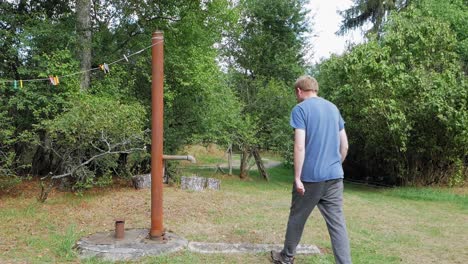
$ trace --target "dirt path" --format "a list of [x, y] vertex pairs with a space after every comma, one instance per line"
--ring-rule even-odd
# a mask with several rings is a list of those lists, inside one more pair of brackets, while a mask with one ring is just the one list
[[[263, 158], [262, 160], [263, 160], [265, 168], [267, 169], [279, 166], [283, 163], [280, 161]], [[217, 165], [210, 164], [208, 165], [200, 165], [200, 167], [207, 168], [211, 168], [215, 169], [215, 168], [219, 167], [223, 169], [229, 169], [229, 167], [228, 163], [221, 163]], [[232, 163], [232, 167], [235, 168], [239, 168], [240, 164], [240, 161], [238, 160], [233, 160]], [[255, 163], [254, 163], [250, 166], [250, 170], [257, 170], [257, 167]]]

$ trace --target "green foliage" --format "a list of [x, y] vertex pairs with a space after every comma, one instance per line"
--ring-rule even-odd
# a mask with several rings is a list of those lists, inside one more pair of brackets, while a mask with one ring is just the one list
[[10, 171], [6, 169], [9, 169], [4, 167], [1, 169], [0, 182], [0, 190], [8, 192], [8, 191], [16, 186], [22, 182], [22, 179], [19, 177], [11, 173], [13, 172]]
[[50, 139], [49, 145], [44, 147], [51, 149], [58, 156], [61, 167], [61, 173], [70, 173], [77, 189], [89, 188], [95, 185], [104, 185], [110, 183], [111, 179], [109, 173], [116, 170], [118, 166], [117, 162], [119, 155], [138, 150], [142, 151], [147, 140], [144, 133], [145, 111], [142, 106], [137, 103], [123, 103], [111, 98], [85, 95], [75, 97], [73, 103], [68, 110], [54, 119], [42, 122], [42, 126]]
[[385, 177], [388, 183], [417, 183], [424, 184], [447, 183], [457, 178], [457, 184], [461, 182], [460, 172], [466, 173], [460, 161], [466, 158], [468, 139], [468, 89], [465, 76], [460, 66], [460, 58], [457, 52], [457, 39], [449, 24], [438, 18], [427, 16], [420, 10], [410, 7], [408, 10], [392, 17], [386, 27], [382, 39], [378, 42], [374, 40], [362, 45], [357, 46], [341, 57], [334, 57], [320, 65], [319, 80], [325, 96], [337, 103], [347, 123], [346, 127], [350, 138], [350, 147], [349, 165], [364, 169], [363, 179], [366, 174], [377, 178]]
[[280, 0], [270, 1], [256, 1], [246, 0], [240, 2], [238, 7], [240, 11], [239, 26], [236, 30], [231, 31], [230, 41], [226, 53], [229, 57], [229, 85], [237, 94], [243, 104], [243, 112], [244, 116], [242, 126], [238, 126], [238, 139], [237, 143], [242, 150], [253, 146], [279, 151], [285, 154], [290, 154], [291, 138], [291, 130], [288, 124], [290, 110], [295, 102], [293, 94], [292, 84], [297, 77], [305, 72], [305, 64], [303, 58], [303, 52], [308, 48], [304, 36], [310, 30], [303, 8], [304, 1], [299, 0], [293, 1]]
[[300, 0], [282, 0], [268, 1], [264, 0], [258, 1], [246, 0], [240, 2], [241, 14], [240, 24], [243, 31], [236, 37], [237, 41], [237, 46], [232, 51], [236, 64], [241, 68], [240, 71], [246, 70], [251, 77], [273, 77], [286, 82], [290, 82], [303, 72], [303, 64], [302, 53], [304, 42], [304, 33], [308, 32], [308, 26], [303, 9], [304, 1]]
[[293, 131], [289, 124], [289, 114], [295, 103], [294, 91], [292, 87], [282, 82], [272, 79], [264, 86], [259, 85], [260, 89], [257, 95], [257, 100], [258, 104], [254, 104], [252, 111], [260, 122], [258, 122], [259, 130], [257, 134], [258, 140], [263, 149], [268, 149], [279, 152], [285, 160], [286, 164], [291, 165], [293, 156]]
[[343, 19], [340, 29], [339, 33], [342, 34], [357, 28], [362, 27], [368, 22], [372, 23], [372, 27], [367, 33], [374, 33], [381, 34], [384, 25], [389, 15], [392, 11], [397, 10], [403, 9], [412, 1], [408, 0], [395, 0], [391, 1], [379, 0], [354, 0], [354, 5], [348, 9], [341, 12]]
[[12, 170], [13, 169], [15, 154], [12, 148], [13, 144], [15, 140], [13, 136], [14, 131], [14, 127], [12, 125], [11, 118], [8, 117], [7, 109], [1, 104], [0, 107], [0, 127], [3, 127], [0, 130], [0, 190], [6, 190], [14, 186], [20, 182], [19, 178], [15, 176]]
[[[73, 167], [93, 156], [97, 150], [92, 144], [103, 150], [102, 137], [114, 144], [128, 139], [129, 134], [141, 136], [142, 131], [149, 128], [151, 97], [151, 50], [147, 50], [120, 63], [111, 65], [109, 75], [99, 71], [91, 71], [91, 86], [87, 91], [91, 97], [79, 93], [80, 74], [72, 74], [78, 71], [80, 54], [75, 51], [79, 40], [76, 36], [76, 16], [69, 1], [39, 2], [0, 2], [0, 40], [0, 59], [7, 63], [0, 65], [0, 79], [12, 79], [45, 78], [49, 75], [69, 76], [60, 80], [60, 86], [52, 86], [45, 82], [27, 82], [22, 90], [13, 90], [12, 86], [1, 85], [0, 124], [5, 129], [0, 132], [0, 143], [2, 175], [28, 174], [41, 175], [67, 173]], [[232, 91], [225, 88], [223, 75], [216, 62], [219, 51], [216, 47], [237, 18], [229, 0], [219, 0], [199, 2], [175, 1], [156, 3], [142, 3], [138, 1], [106, 1], [95, 2], [92, 7], [93, 68], [102, 63], [114, 61], [149, 46], [154, 29], [163, 30], [165, 35], [165, 152], [170, 153], [187, 143], [198, 141], [214, 141], [225, 145], [233, 139], [240, 110], [240, 104]], [[73, 173], [84, 187], [94, 186], [102, 175], [140, 173], [148, 171], [148, 156], [145, 152], [125, 155], [102, 156]], [[133, 127], [135, 119], [139, 121], [138, 130]], [[107, 175], [102, 185], [110, 181]], [[94, 174], [100, 177], [95, 178], [86, 176]]]
[[[68, 100], [76, 91], [75, 87], [76, 81], [72, 76], [64, 80], [62, 78], [60, 86], [52, 86], [44, 82], [24, 82], [22, 89], [19, 85], [16, 90], [11, 83], [7, 83], [0, 85], [0, 93], [3, 95], [0, 98], [0, 124], [2, 128], [0, 135], [0, 167], [2, 171], [1, 177], [8, 182], [8, 177], [13, 183], [17, 183], [21, 178], [16, 174], [28, 174], [33, 162], [33, 157], [36, 150], [29, 135], [38, 129], [38, 126], [41, 121], [53, 119], [58, 113], [62, 112]], [[59, 75], [67, 74], [74, 69], [76, 63], [69, 51], [63, 50], [49, 55], [45, 53], [41, 55], [35, 55], [30, 58], [30, 62], [17, 68], [23, 79], [32, 78], [42, 78], [46, 77], [50, 74]], [[30, 69], [30, 63], [36, 66]]]
[[440, 1], [434, 0], [415, 0], [414, 5], [426, 16], [430, 16], [447, 23], [455, 34], [457, 40], [455, 49], [463, 63], [465, 74], [468, 72], [468, 25], [466, 22], [468, 15], [468, 6], [465, 0]]

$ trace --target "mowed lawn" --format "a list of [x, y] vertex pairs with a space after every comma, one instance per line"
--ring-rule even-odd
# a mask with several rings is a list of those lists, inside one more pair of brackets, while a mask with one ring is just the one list
[[[379, 189], [352, 184], [345, 184], [345, 209], [354, 263], [440, 263], [468, 263], [468, 188], [412, 188]], [[97, 259], [80, 260], [72, 247], [80, 237], [97, 232], [113, 230], [115, 218], [126, 218], [125, 228], [148, 228], [150, 224], [150, 190], [135, 190], [128, 184], [122, 184], [111, 187], [91, 190], [80, 195], [54, 191], [45, 203], [35, 201], [40, 189], [35, 181], [23, 185], [12, 195], [5, 195], [0, 198], [0, 263], [108, 263]], [[292, 178], [292, 169], [279, 167], [269, 169], [271, 179], [267, 183], [252, 171], [250, 180], [240, 180], [235, 176], [217, 174], [211, 169], [199, 170], [198, 174], [222, 179], [221, 191], [189, 192], [170, 186], [164, 187], [164, 220], [165, 228], [191, 241], [209, 242], [258, 243], [282, 244], [289, 210]], [[183, 251], [173, 254], [141, 259], [138, 263], [269, 263], [268, 254], [222, 254], [206, 255]], [[295, 263], [334, 263], [326, 226], [318, 210], [314, 211], [306, 226], [301, 243], [318, 245], [325, 254], [313, 256], [298, 256]]]

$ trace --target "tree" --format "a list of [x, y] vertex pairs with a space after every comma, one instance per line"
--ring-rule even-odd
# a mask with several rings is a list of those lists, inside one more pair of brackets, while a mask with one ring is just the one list
[[79, 47], [78, 49], [82, 74], [81, 81], [80, 85], [82, 90], [87, 90], [90, 85], [90, 74], [89, 69], [91, 69], [91, 55], [92, 39], [91, 16], [91, 0], [78, 0], [76, 4], [76, 11], [77, 21], [76, 26], [77, 36], [80, 41], [77, 42]]
[[338, 33], [343, 34], [351, 30], [364, 26], [369, 21], [373, 26], [369, 29], [368, 33], [376, 33], [379, 37], [382, 32], [383, 26], [391, 11], [396, 10], [398, 11], [406, 7], [410, 2], [410, 0], [354, 0], [354, 5], [340, 14], [343, 16], [342, 24]]
[[413, 0], [414, 6], [424, 14], [424, 16], [430, 16], [449, 24], [451, 29], [456, 34], [457, 42], [456, 52], [459, 54], [462, 61], [465, 74], [468, 73], [468, 25], [465, 20], [468, 16], [468, 6], [466, 1], [460, 0], [445, 1], [429, 0]]
[[346, 127], [350, 140], [350, 152], [346, 164], [348, 172], [357, 171], [352, 177], [362, 180], [380, 181], [389, 184], [461, 184], [466, 178], [466, 158], [468, 138], [467, 130], [468, 96], [467, 81], [462, 69], [460, 57], [457, 51], [458, 42], [455, 32], [450, 29], [450, 24], [440, 17], [433, 16], [416, 7], [409, 7], [408, 9], [390, 17], [379, 41], [372, 39], [367, 43], [355, 47], [342, 57], [335, 56], [321, 64], [318, 77], [323, 95], [338, 105], [346, 122]]
[[112, 174], [116, 172], [120, 164], [118, 164], [119, 154], [131, 154], [136, 151], [145, 151], [145, 145], [148, 139], [144, 129], [144, 109], [139, 103], [130, 103], [124, 104], [110, 98], [80, 94], [75, 97], [72, 104], [70, 103], [67, 110], [53, 119], [42, 122], [40, 126], [46, 131], [50, 140], [41, 147], [52, 150], [53, 161], [56, 165], [49, 175], [53, 179], [58, 179], [66, 177], [72, 188], [76, 190], [89, 188], [97, 184], [109, 183]]
[[[226, 46], [228, 50], [226, 54], [229, 60], [230, 85], [244, 104], [243, 112], [245, 117], [242, 121], [250, 126], [242, 126], [246, 131], [239, 133], [239, 146], [242, 151], [242, 160], [248, 160], [251, 155], [260, 148], [276, 148], [284, 144], [278, 144], [277, 138], [291, 138], [283, 135], [290, 135], [290, 130], [282, 124], [287, 118], [293, 99], [292, 83], [299, 75], [305, 73], [305, 66], [303, 58], [303, 52], [307, 43], [304, 38], [304, 34], [310, 30], [303, 8], [305, 2], [301, 0], [289, 1], [284, 0], [266, 1], [245, 0], [240, 2], [238, 7], [241, 14], [237, 31], [233, 30]], [[241, 177], [246, 174], [245, 167], [241, 166]], [[281, 103], [272, 100], [276, 97], [279, 98]], [[257, 158], [257, 163], [261, 164], [261, 159]]]
[[[94, 1], [90, 12], [82, 12], [90, 16], [90, 27], [86, 27], [86, 34], [92, 33], [92, 56], [90, 66], [80, 67], [81, 60], [79, 49], [82, 38], [80, 34], [77, 11], [84, 10], [68, 1], [39, 1], [0, 2], [0, 32], [0, 57], [4, 63], [0, 64], [0, 78], [10, 80], [46, 78], [50, 75], [68, 76], [60, 80], [60, 86], [53, 86], [46, 82], [26, 82], [24, 89], [14, 89], [12, 85], [0, 85], [2, 92], [0, 111], [0, 124], [12, 122], [1, 135], [0, 150], [7, 158], [0, 160], [2, 168], [7, 165], [12, 174], [24, 174], [45, 175], [51, 172], [65, 172], [51, 148], [44, 147], [55, 141], [55, 147], [63, 150], [67, 143], [77, 139], [78, 135], [72, 133], [64, 140], [49, 127], [54, 123], [72, 116], [71, 111], [80, 111], [71, 107], [79, 94], [86, 94], [92, 97], [109, 100], [120, 106], [133, 105], [144, 105], [145, 111], [139, 113], [144, 120], [149, 120], [151, 70], [150, 65], [151, 53], [148, 47], [151, 34], [156, 29], [164, 30], [166, 51], [165, 88], [165, 151], [172, 153], [187, 143], [214, 141], [224, 144], [233, 139], [236, 126], [235, 119], [240, 113], [240, 104], [232, 91], [228, 89], [222, 89], [225, 79], [216, 62], [219, 51], [214, 45], [221, 42], [223, 34], [233, 22], [233, 13], [230, 3], [224, 0], [202, 1], [163, 1], [158, 3], [137, 1]], [[112, 65], [110, 74], [105, 74], [101, 71], [92, 71], [90, 77], [93, 81], [87, 90], [80, 90], [80, 75], [74, 73], [96, 67], [100, 64], [124, 59], [123, 55], [127, 55], [141, 50], [138, 55]], [[79, 153], [95, 153], [95, 148], [87, 142], [82, 142], [80, 151], [69, 152], [72, 160], [82, 160]], [[99, 178], [105, 173], [101, 170], [96, 171], [87, 165], [84, 171]], [[64, 126], [60, 133], [67, 134], [66, 129], [74, 129], [70, 126]], [[133, 117], [122, 115], [121, 118], [131, 121]], [[144, 163], [146, 156], [142, 154], [139, 162]], [[146, 130], [150, 124], [146, 122], [142, 130]], [[109, 132], [110, 127], [103, 127], [105, 133]], [[120, 113], [117, 109], [103, 110]], [[88, 16], [81, 24], [88, 23]], [[101, 101], [89, 99], [96, 104]]]

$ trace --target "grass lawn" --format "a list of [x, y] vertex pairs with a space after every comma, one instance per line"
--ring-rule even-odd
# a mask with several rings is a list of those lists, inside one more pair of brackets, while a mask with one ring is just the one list
[[[468, 189], [412, 188], [379, 189], [352, 184], [345, 184], [345, 209], [354, 263], [440, 263], [465, 263], [468, 259]], [[72, 248], [74, 244], [80, 237], [97, 232], [113, 230], [114, 219], [122, 217], [126, 220], [126, 228], [148, 228], [150, 224], [150, 190], [135, 190], [129, 185], [116, 185], [112, 187], [97, 189], [78, 195], [53, 191], [44, 205], [35, 201], [39, 191], [38, 183], [32, 182], [21, 185], [14, 195], [0, 197], [0, 263], [107, 263], [96, 259], [80, 261]], [[249, 180], [241, 181], [237, 177], [215, 174], [213, 169], [197, 170], [197, 174], [222, 179], [221, 191], [189, 192], [173, 187], [166, 186], [164, 190], [164, 223], [166, 228], [191, 241], [211, 242], [282, 243], [289, 209], [292, 177], [292, 170], [278, 167], [269, 169], [271, 181], [266, 183], [253, 171]], [[205, 255], [183, 251], [178, 253], [157, 257], [144, 258], [138, 263], [269, 263], [268, 254], [227, 254]], [[318, 210], [314, 211], [306, 226], [301, 243], [318, 245], [326, 253], [318, 256], [298, 256], [295, 263], [334, 263], [329, 239], [325, 224]]]

